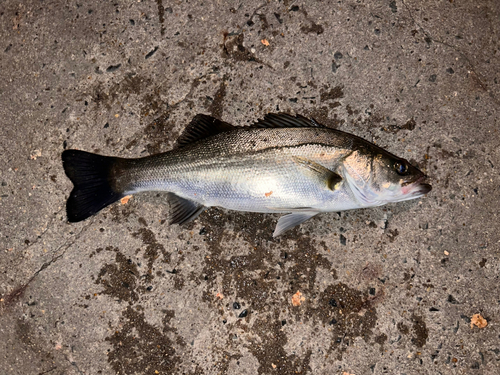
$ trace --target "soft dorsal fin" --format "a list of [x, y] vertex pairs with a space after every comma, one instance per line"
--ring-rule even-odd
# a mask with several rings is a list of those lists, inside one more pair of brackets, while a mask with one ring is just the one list
[[182, 133], [177, 140], [176, 147], [182, 147], [208, 137], [221, 133], [233, 130], [236, 128], [230, 124], [204, 114], [197, 114], [192, 120]]
[[264, 119], [259, 120], [251, 126], [262, 128], [294, 128], [303, 127], [324, 128], [325, 126], [318, 123], [313, 119], [309, 119], [303, 116], [299, 115], [293, 116], [289, 114], [283, 113], [270, 113], [265, 115]]

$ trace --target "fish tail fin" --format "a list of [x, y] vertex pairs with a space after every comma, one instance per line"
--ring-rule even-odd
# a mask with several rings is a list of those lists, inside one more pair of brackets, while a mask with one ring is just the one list
[[66, 174], [74, 186], [67, 201], [66, 209], [69, 222], [78, 222], [86, 219], [124, 196], [122, 192], [114, 191], [110, 183], [110, 173], [118, 158], [104, 156], [77, 150], [67, 150], [62, 153], [62, 160], [64, 169]]

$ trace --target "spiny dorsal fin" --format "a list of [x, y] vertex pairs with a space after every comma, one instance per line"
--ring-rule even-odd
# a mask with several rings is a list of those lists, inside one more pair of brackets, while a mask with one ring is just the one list
[[192, 120], [182, 133], [177, 140], [176, 147], [180, 148], [205, 138], [221, 133], [233, 130], [236, 128], [230, 124], [214, 118], [208, 115], [198, 114]]
[[258, 121], [251, 127], [268, 128], [291, 128], [306, 127], [323, 128], [326, 127], [318, 123], [313, 119], [309, 119], [303, 116], [299, 115], [293, 116], [289, 114], [283, 113], [270, 113], [265, 115], [264, 119]]

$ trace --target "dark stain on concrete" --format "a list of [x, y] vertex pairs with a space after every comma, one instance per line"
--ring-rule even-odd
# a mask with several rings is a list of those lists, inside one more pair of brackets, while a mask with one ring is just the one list
[[258, 14], [259, 19], [262, 24], [261, 29], [263, 31], [267, 30], [269, 28], [269, 24], [265, 15], [263, 14]]
[[311, 21], [311, 25], [309, 26], [305, 26], [305, 25], [301, 27], [301, 30], [304, 34], [315, 33], [318, 35], [322, 34], [324, 31], [324, 30], [323, 26], [315, 23]]
[[162, 0], [156, 0], [157, 5], [158, 9], [158, 14], [160, 25], [160, 34], [163, 36], [165, 32], [164, 21], [164, 17], [165, 9], [162, 3]]
[[399, 230], [398, 232], [397, 228], [393, 230], [389, 229], [387, 230], [386, 234], [389, 239], [390, 242], [393, 243], [398, 235], [399, 235]]
[[29, 282], [25, 284], [17, 287], [12, 290], [11, 292], [4, 295], [0, 295], [0, 301], [1, 299], [0, 306], [0, 316], [2, 311], [2, 310], [11, 306], [21, 298], [24, 294], [29, 284]]
[[[105, 294], [121, 301], [125, 301], [130, 304], [122, 313], [119, 329], [105, 339], [114, 347], [108, 354], [108, 361], [116, 374], [158, 373], [172, 373], [178, 369], [177, 365], [181, 363], [181, 358], [177, 353], [177, 348], [181, 348], [186, 345], [183, 339], [177, 334], [177, 330], [171, 326], [171, 321], [174, 316], [174, 311], [168, 310], [162, 310], [162, 327], [158, 328], [146, 322], [142, 307], [137, 304], [141, 295], [148, 290], [143, 284], [153, 277], [151, 274], [152, 264], [161, 252], [164, 256], [164, 260], [169, 258], [162, 245], [157, 242], [153, 233], [145, 228], [141, 228], [134, 236], [141, 238], [147, 246], [144, 256], [148, 261], [148, 272], [145, 278], [141, 278], [138, 269], [138, 265], [121, 253], [117, 248], [107, 246], [106, 251], [112, 251], [116, 253], [115, 263], [106, 265], [101, 269], [95, 282], [104, 288], [101, 294]], [[95, 253], [100, 253], [103, 249], [97, 249]]]
[[[170, 115], [169, 113], [164, 113], [152, 121], [144, 128], [144, 135], [147, 143], [146, 145], [146, 149], [149, 154], [156, 154], [171, 149], [171, 143], [179, 136], [172, 131], [175, 125], [172, 121], [169, 121]], [[134, 136], [133, 142], [137, 136]]]
[[118, 202], [111, 205], [109, 211], [103, 210], [103, 216], [106, 218], [108, 215], [108, 213], [112, 215], [111, 219], [113, 222], [120, 223], [128, 222], [129, 218], [135, 211], [136, 204], [132, 198], [126, 205], [123, 205]]
[[318, 296], [318, 306], [309, 310], [308, 315], [316, 316], [326, 326], [328, 325], [332, 332], [332, 340], [330, 344], [330, 350], [338, 349], [338, 358], [342, 358], [342, 354], [352, 342], [355, 337], [362, 337], [367, 343], [377, 322], [377, 314], [374, 301], [369, 297], [368, 292], [362, 292], [352, 288], [342, 283], [330, 285]]
[[426, 343], [428, 336], [428, 330], [426, 326], [425, 322], [423, 319], [423, 317], [412, 314], [411, 319], [413, 323], [413, 327], [414, 335], [411, 340], [413, 344], [420, 348], [424, 346]]
[[[208, 282], [205, 295], [207, 303], [212, 300], [212, 295], [209, 291], [215, 284], [217, 274], [222, 275], [222, 294], [229, 295], [235, 293], [237, 298], [246, 302], [248, 308], [260, 310], [268, 303], [267, 298], [277, 287], [277, 271], [268, 266], [276, 262], [270, 252], [264, 249], [271, 234], [269, 229], [272, 225], [273, 220], [270, 216], [252, 213], [243, 215], [233, 212], [225, 211], [218, 209], [212, 209], [201, 215], [199, 221], [205, 228], [205, 237], [208, 247], [209, 255], [206, 259], [203, 271], [204, 279]], [[237, 232], [249, 243], [250, 255], [233, 256], [228, 259], [223, 258], [226, 251], [225, 241], [229, 238], [225, 236], [226, 232], [224, 228], [227, 222], [234, 226], [233, 239]]]
[[222, 80], [217, 91], [213, 100], [209, 106], [208, 109], [212, 116], [216, 118], [221, 119], [223, 114], [224, 106], [224, 100], [226, 93], [226, 81]]
[[141, 105], [140, 113], [142, 118], [150, 117], [157, 113], [161, 113], [167, 116], [170, 112], [170, 109], [168, 103], [161, 99], [161, 93], [159, 87], [155, 87], [153, 90], [147, 93], [142, 97], [141, 101], [142, 107]]
[[120, 375], [131, 374], [169, 374], [176, 373], [178, 365], [183, 361], [178, 353], [179, 349], [185, 346], [184, 340], [180, 339], [173, 341], [170, 333], [177, 333], [176, 329], [170, 326], [170, 319], [174, 316], [174, 312], [165, 310], [163, 312], [162, 327], [156, 327], [148, 323], [145, 319], [144, 313], [140, 311], [140, 305], [135, 309], [130, 306], [123, 311], [121, 320], [122, 328], [116, 331], [110, 336], [105, 339], [113, 348], [108, 354], [108, 361], [116, 374]]
[[[259, 361], [259, 374], [268, 372], [271, 365], [281, 366], [280, 373], [290, 374], [308, 371], [310, 352], [302, 358], [286, 354], [285, 346], [287, 339], [281, 329], [283, 318], [290, 324], [310, 321], [322, 323], [324, 328], [331, 330], [331, 341], [328, 345], [331, 351], [338, 351], [340, 358], [354, 337], [361, 337], [367, 341], [371, 336], [377, 320], [375, 305], [381, 301], [381, 296], [370, 297], [367, 292], [361, 292], [342, 283], [330, 285], [322, 292], [318, 291], [317, 280], [318, 269], [328, 270], [336, 280], [337, 276], [330, 262], [317, 249], [322, 247], [326, 251], [326, 244], [316, 242], [307, 235], [302, 235], [295, 229], [277, 239], [272, 239], [271, 235], [275, 220], [272, 215], [252, 214], [243, 214], [213, 209], [200, 216], [199, 221], [202, 226], [209, 253], [200, 280], [206, 283], [204, 299], [211, 306], [218, 306], [221, 316], [225, 314], [221, 304], [225, 303], [227, 309], [234, 299], [255, 318], [252, 324], [252, 332], [257, 335], [259, 344], [249, 349]], [[235, 238], [240, 235], [248, 244], [250, 254], [224, 257], [227, 241]], [[299, 290], [306, 299], [302, 306], [294, 307], [291, 303], [291, 298]], [[222, 302], [214, 297], [217, 289], [232, 300]], [[222, 280], [222, 290], [218, 289], [221, 285], [216, 280]], [[229, 222], [228, 231], [224, 229]], [[246, 322], [251, 323], [247, 316]]]
[[337, 86], [328, 90], [329, 88], [328, 86], [324, 86], [322, 90], [320, 90], [320, 98], [321, 102], [335, 100], [339, 99], [344, 97], [343, 89], [341, 86]]
[[150, 281], [154, 278], [153, 273], [153, 265], [156, 260], [161, 254], [163, 257], [162, 261], [165, 263], [170, 263], [170, 253], [166, 251], [165, 247], [160, 243], [156, 240], [156, 236], [150, 229], [146, 228], [141, 228], [136, 232], [132, 233], [133, 237], [137, 238], [141, 238], [143, 242], [146, 247], [144, 251], [143, 257], [147, 260], [147, 265], [148, 269], [145, 278], [146, 281]]
[[388, 125], [382, 128], [384, 131], [396, 134], [397, 133], [401, 130], [407, 130], [411, 131], [415, 129], [416, 125], [416, 121], [412, 118], [413, 119], [408, 120], [405, 124], [400, 126], [398, 125]]
[[107, 88], [101, 83], [99, 83], [95, 86], [91, 95], [92, 97], [92, 101], [99, 107], [104, 106], [107, 110], [111, 110], [113, 104], [117, 101], [119, 94], [124, 94], [125, 98], [127, 98], [131, 95], [137, 95], [141, 94], [143, 90], [151, 85], [151, 79], [143, 77], [134, 73], [129, 73], [122, 81], [113, 84]]
[[[50, 352], [46, 350], [47, 344], [40, 340], [40, 334], [38, 334], [29, 322], [23, 319], [16, 319], [15, 324], [15, 329], [16, 335], [21, 343], [37, 357], [40, 362], [39, 363], [42, 368], [38, 368], [41, 373], [45, 373], [42, 369], [44, 368], [53, 369], [55, 361], [55, 356]], [[33, 362], [33, 370], [37, 364]], [[47, 373], [52, 370], [46, 370]]]
[[380, 336], [375, 337], [374, 341], [380, 345], [380, 352], [383, 352], [384, 350], [384, 345], [388, 338], [386, 334], [382, 333], [384, 334], [378, 335]]
[[226, 33], [225, 31], [224, 36], [223, 44], [221, 45], [222, 49], [222, 53], [221, 56], [226, 59], [230, 59], [237, 62], [255, 62], [265, 64], [253, 54], [243, 45], [244, 37], [243, 33], [236, 35], [237, 36]]
[[397, 328], [399, 332], [405, 335], [408, 335], [409, 333], [409, 327], [405, 324], [403, 322], [399, 322], [397, 325]]
[[414, 119], [412, 118], [406, 122], [402, 127], [402, 129], [410, 130], [411, 131], [415, 129], [416, 125], [416, 123]]
[[100, 293], [116, 298], [121, 301], [125, 301], [131, 304], [139, 300], [139, 296], [135, 289], [136, 289], [139, 272], [135, 263], [130, 259], [129, 259], [116, 248], [111, 247], [107, 247], [106, 251], [114, 251], [116, 255], [114, 264], [105, 264], [101, 269], [95, 282], [96, 284], [100, 285], [104, 288]]
[[282, 329], [282, 322], [279, 316], [279, 309], [274, 312], [273, 318], [266, 317], [258, 319], [253, 325], [252, 330], [259, 333], [260, 339], [255, 341], [248, 349], [259, 360], [258, 374], [268, 374], [272, 372], [279, 374], [305, 374], [311, 371], [310, 362], [310, 358], [312, 353], [309, 349], [302, 359], [294, 354], [289, 355], [284, 348], [288, 341], [287, 335]]
[[316, 33], [317, 35], [321, 34], [325, 31], [324, 30], [323, 26], [316, 24], [308, 15], [308, 13], [304, 7], [300, 8], [299, 6], [292, 6], [291, 11], [299, 11], [303, 14], [305, 18], [310, 24], [310, 26], [305, 26], [305, 25], [301, 27], [301, 31], [305, 34], [312, 33]]
[[335, 113], [332, 118], [329, 113], [330, 109], [325, 106], [319, 106], [312, 109], [305, 109], [303, 113], [304, 117], [312, 118], [321, 124], [326, 126], [330, 128], [336, 128], [340, 125], [346, 121], [343, 119], [338, 119]]

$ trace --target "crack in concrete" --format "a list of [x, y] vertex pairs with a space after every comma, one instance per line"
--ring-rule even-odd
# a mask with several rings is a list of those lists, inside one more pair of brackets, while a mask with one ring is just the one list
[[35, 272], [35, 273], [30, 279], [28, 282], [28, 285], [39, 273], [47, 268], [59, 259], [64, 256], [66, 252], [80, 237], [85, 230], [92, 225], [94, 220], [92, 219], [91, 219], [88, 224], [84, 226], [81, 230], [70, 239], [56, 249], [54, 253], [58, 253], [60, 249], [64, 247], [64, 249], [61, 254], [51, 257], [53, 258], [49, 261], [44, 263], [39, 270]]
[[43, 375], [51, 372], [57, 369], [57, 367], [54, 367], [50, 368], [50, 369], [39, 373], [38, 375]]
[[466, 54], [457, 47], [448, 43], [435, 38], [415, 19], [408, 5], [405, 0], [401, 0], [404, 6], [408, 12], [411, 19], [417, 27], [421, 29], [425, 35], [427, 37], [434, 42], [441, 44], [452, 49], [460, 55], [460, 57], [464, 59], [468, 65], [468, 69], [470, 73], [474, 74], [475, 78], [478, 82], [481, 87], [496, 104], [500, 107], [500, 100], [498, 100], [488, 87], [481, 79], [481, 77], [476, 70], [473, 64]]
[[64, 354], [65, 359], [74, 367], [79, 374], [84, 374], [84, 372], [81, 372], [83, 371], [79, 369], [79, 367], [76, 362], [71, 359], [68, 355]]
[[63, 248], [62, 252], [58, 255], [54, 256], [48, 261], [42, 264], [42, 266], [31, 276], [27, 282], [5, 295], [0, 298], [1, 305], [0, 306], [0, 317], [5, 309], [16, 301], [21, 298], [27, 288], [30, 284], [39, 274], [50, 266], [65, 255], [66, 251], [78, 240], [85, 230], [93, 224], [93, 219], [88, 224], [84, 226], [81, 230], [70, 239], [69, 239], [55, 250], [54, 254], [57, 254]]
[[24, 253], [21, 257], [19, 262], [14, 264], [13, 266], [16, 267], [23, 263], [24, 259], [25, 259], [24, 254], [32, 247], [40, 242], [40, 241], [49, 229], [51, 229], [53, 223], [59, 213], [65, 209], [65, 207], [63, 207], [56, 212], [55, 212], [52, 218], [47, 225], [45, 229], [39, 234], [41, 235], [37, 235], [37, 238], [24, 249]]

